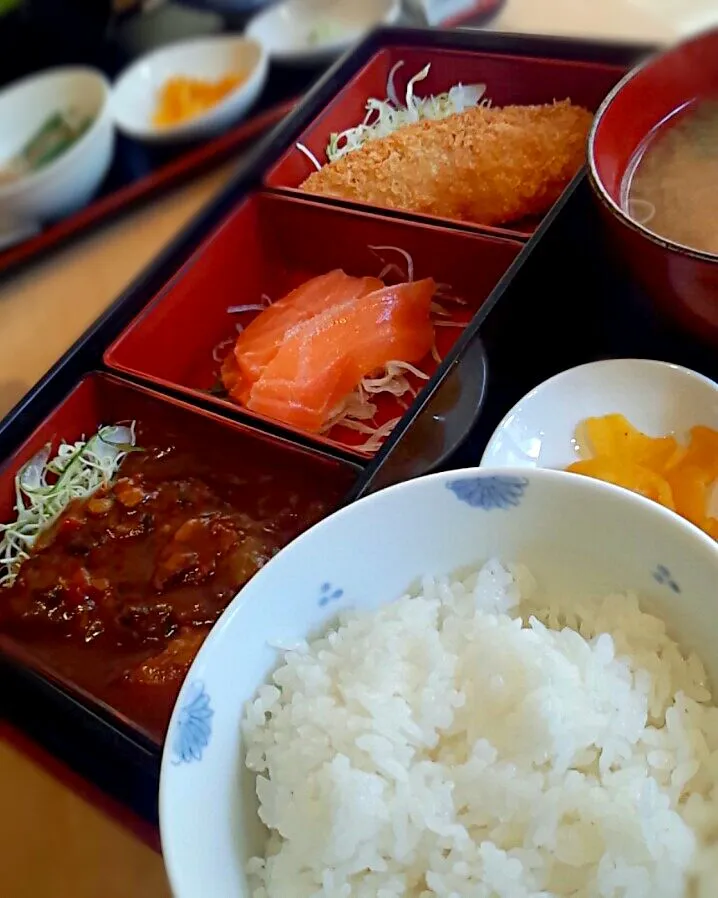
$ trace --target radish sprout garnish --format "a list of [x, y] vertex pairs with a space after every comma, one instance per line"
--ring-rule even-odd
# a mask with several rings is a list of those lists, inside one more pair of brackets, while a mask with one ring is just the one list
[[47, 444], [28, 462], [24, 465], [15, 477], [15, 504], [16, 520], [8, 524], [0, 524], [0, 586], [10, 585], [15, 579], [21, 565], [28, 557], [39, 534], [53, 523], [73, 500], [86, 498], [111, 481], [128, 453], [138, 450], [135, 444], [135, 421], [127, 425], [112, 425], [103, 427], [87, 441], [81, 440], [71, 443], [61, 442], [53, 458], [51, 443]]

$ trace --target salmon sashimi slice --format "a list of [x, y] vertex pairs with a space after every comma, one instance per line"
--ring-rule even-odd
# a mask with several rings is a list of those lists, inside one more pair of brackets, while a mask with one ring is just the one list
[[246, 404], [252, 384], [245, 379], [241, 374], [233, 349], [225, 357], [221, 365], [220, 372], [220, 379], [230, 398], [242, 405]]
[[361, 298], [349, 300], [324, 312], [292, 330], [273, 359], [250, 391], [246, 404], [249, 409], [309, 432], [319, 432], [336, 408], [358, 385], [363, 377], [380, 370], [390, 361], [418, 362], [430, 351], [433, 341], [433, 328], [430, 317], [431, 301], [436, 289], [434, 280], [425, 280], [383, 288]]
[[221, 365], [220, 372], [220, 378], [225, 388], [230, 396], [234, 397], [241, 383], [241, 377], [238, 365], [233, 351], [230, 351], [225, 357]]
[[323, 275], [311, 279], [270, 306], [256, 317], [238, 337], [234, 351], [240, 373], [248, 384], [254, 383], [274, 357], [282, 344], [288, 331], [337, 304], [371, 293], [382, 288], [384, 283], [375, 278], [354, 278], [337, 269]]

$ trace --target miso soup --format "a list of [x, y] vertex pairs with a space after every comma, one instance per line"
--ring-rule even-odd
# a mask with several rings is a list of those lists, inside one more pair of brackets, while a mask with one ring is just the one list
[[685, 107], [656, 129], [637, 154], [637, 158], [629, 168], [623, 193], [624, 208], [634, 220], [647, 227], [659, 236], [693, 249], [718, 254], [718, 100], [703, 100]]

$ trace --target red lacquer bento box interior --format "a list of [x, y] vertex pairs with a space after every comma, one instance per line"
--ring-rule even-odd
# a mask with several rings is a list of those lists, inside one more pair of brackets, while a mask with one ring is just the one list
[[[196, 476], [216, 487], [214, 476], [231, 485], [230, 501], [241, 510], [244, 495], [247, 499], [247, 514], [261, 507], [273, 517], [300, 506], [318, 518], [339, 506], [356, 480], [359, 470], [350, 464], [301, 447], [205, 411], [104, 374], [90, 374], [70, 394], [0, 469], [0, 521], [7, 522], [15, 518], [15, 475], [48, 441], [56, 448], [60, 440], [72, 441], [93, 435], [101, 425], [137, 421], [137, 443], [147, 448], [174, 449], [180, 458], [197, 459]], [[19, 633], [7, 628], [0, 614], [0, 650], [7, 657], [38, 672], [101, 713], [157, 743], [161, 743], [180, 681], [138, 685], [127, 677], [128, 666], [157, 652], [149, 642], [140, 647], [130, 643], [122, 650], [101, 637], [86, 644], [76, 638], [61, 638], [57, 632], [44, 630]], [[117, 582], [112, 585], [113, 595], [123, 595], [122, 568], [116, 570]], [[189, 475], [178, 467], [178, 477]], [[130, 613], [118, 608], [118, 614]]]
[[[566, 99], [595, 112], [606, 95], [625, 72], [625, 67], [595, 63], [473, 52], [397, 46], [380, 50], [346, 85], [269, 170], [264, 181], [267, 187], [308, 195], [299, 189], [301, 184], [315, 169], [308, 157], [295, 146], [300, 142], [323, 164], [327, 161], [326, 150], [331, 135], [356, 126], [364, 120], [367, 100], [371, 98], [382, 100], [387, 97], [387, 82], [394, 66], [402, 62], [392, 78], [399, 99], [405, 96], [408, 81], [430, 63], [431, 67], [426, 78], [415, 85], [415, 94], [419, 97], [441, 94], [457, 84], [486, 84], [485, 96], [494, 106], [544, 104]], [[505, 227], [495, 228], [461, 222], [463, 226], [525, 239], [535, 230], [537, 222], [526, 220]]]
[[[310, 278], [339, 267], [352, 276], [379, 276], [387, 265], [395, 265], [394, 279], [406, 280], [410, 258], [415, 279], [433, 277], [448, 299], [439, 298], [448, 323], [435, 326], [437, 356], [443, 360], [461, 332], [461, 325], [468, 323], [521, 250], [520, 243], [476, 234], [452, 231], [270, 194], [258, 194], [241, 204], [202, 246], [162, 292], [105, 353], [105, 365], [246, 416], [261, 418], [230, 401], [210, 393], [218, 377], [221, 357], [229, 351], [238, 326], [245, 326], [259, 313], [256, 309], [238, 314], [227, 311], [237, 306], [262, 304], [262, 296], [275, 300]], [[367, 435], [337, 426], [323, 436], [312, 436], [317, 443], [357, 453]], [[408, 406], [392, 396], [380, 395], [374, 423], [378, 426], [403, 414]], [[429, 356], [418, 366], [429, 376], [437, 369], [439, 359]], [[412, 386], [419, 391], [423, 380], [414, 377]]]

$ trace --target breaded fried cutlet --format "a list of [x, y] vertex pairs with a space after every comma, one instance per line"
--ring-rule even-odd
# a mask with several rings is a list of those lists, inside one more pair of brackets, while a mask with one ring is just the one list
[[307, 192], [487, 225], [505, 224], [545, 213], [584, 163], [587, 136], [593, 115], [567, 100], [550, 105], [473, 108], [438, 121], [423, 121], [405, 126], [388, 136], [373, 140], [309, 176], [300, 187]]

